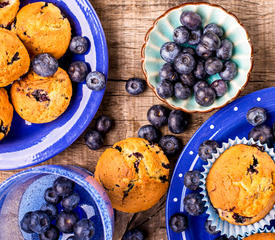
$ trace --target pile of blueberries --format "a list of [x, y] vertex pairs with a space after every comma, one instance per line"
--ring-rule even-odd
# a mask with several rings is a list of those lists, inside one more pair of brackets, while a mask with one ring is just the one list
[[74, 209], [79, 205], [80, 197], [78, 193], [74, 192], [74, 182], [64, 177], [59, 177], [54, 182], [53, 186], [45, 191], [44, 196], [46, 203], [42, 205], [40, 210], [32, 212], [27, 212], [21, 220], [20, 224], [22, 231], [31, 234], [38, 234], [40, 240], [58, 240], [60, 236], [60, 233], [73, 234], [66, 240], [90, 240], [94, 236], [95, 230], [93, 222], [89, 219], [84, 218], [80, 219], [78, 215]]
[[[209, 106], [213, 104], [216, 98], [224, 95], [228, 89], [228, 82], [232, 80], [237, 74], [237, 66], [231, 59], [233, 51], [233, 43], [223, 37], [224, 33], [223, 29], [215, 23], [211, 23], [202, 28], [202, 20], [200, 15], [191, 11], [184, 11], [180, 18], [182, 26], [177, 27], [174, 31], [173, 38], [174, 42], [168, 42], [163, 45], [160, 50], [160, 55], [166, 63], [162, 67], [159, 72], [160, 82], [156, 88], [158, 95], [162, 98], [166, 99], [174, 96], [178, 99], [184, 100], [189, 98], [193, 92], [197, 103], [202, 106]], [[219, 79], [214, 81], [210, 86], [207, 81], [208, 77], [219, 73]]]

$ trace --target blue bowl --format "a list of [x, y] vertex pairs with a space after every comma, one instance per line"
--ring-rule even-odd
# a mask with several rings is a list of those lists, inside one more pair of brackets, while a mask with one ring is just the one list
[[[31, 124], [25, 121], [15, 113], [10, 132], [6, 138], [0, 144], [0, 170], [5, 170], [16, 169], [34, 165], [51, 158], [65, 149], [77, 139], [90, 123], [97, 111], [99, 107], [103, 97], [105, 89], [97, 92], [89, 90], [84, 82], [73, 86], [74, 90], [72, 99], [70, 105], [64, 114], [54, 121], [46, 124]], [[80, 60], [87, 62], [91, 70], [96, 70], [105, 74], [107, 80], [108, 66], [108, 51], [103, 30], [95, 11], [88, 0], [50, 0], [49, 2], [56, 4], [69, 19], [73, 30], [72, 35], [81, 35], [87, 37], [90, 41], [90, 48], [85, 55], [74, 55], [66, 54], [61, 61], [61, 65], [65, 70], [71, 61]], [[22, 5], [38, 1], [35, 0], [24, 0]]]
[[[28, 240], [37, 240], [39, 239], [37, 234], [28, 234], [21, 232], [19, 224], [25, 213], [32, 211], [39, 210], [45, 201], [43, 196], [44, 192], [47, 188], [51, 187], [55, 179], [60, 176], [70, 179], [76, 183], [75, 191], [79, 193], [81, 198], [81, 201], [79, 205], [75, 210], [80, 218], [88, 218], [92, 220], [95, 226], [96, 232], [92, 240], [112, 240], [114, 225], [114, 216], [112, 207], [109, 199], [105, 191], [87, 170], [78, 167], [70, 166], [61, 166], [47, 165], [45, 166], [37, 167], [18, 173], [7, 180], [0, 185], [0, 239], [8, 239], [19, 240], [23, 239]], [[66, 240], [70, 234], [65, 234], [60, 236], [59, 240]]]

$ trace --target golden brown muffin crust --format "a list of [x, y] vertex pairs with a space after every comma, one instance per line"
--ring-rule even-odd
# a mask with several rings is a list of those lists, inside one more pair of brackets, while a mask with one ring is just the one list
[[248, 237], [244, 238], [244, 240], [275, 240], [275, 233], [258, 233], [260, 234], [255, 234]]
[[8, 133], [10, 129], [13, 117], [13, 108], [10, 102], [9, 103], [9, 98], [7, 93], [5, 89], [4, 88], [0, 88], [0, 140], [2, 140]]
[[0, 25], [2, 25], [4, 27], [8, 26], [11, 22], [12, 23], [15, 18], [17, 13], [19, 9], [20, 1], [18, 0], [0, 0]]

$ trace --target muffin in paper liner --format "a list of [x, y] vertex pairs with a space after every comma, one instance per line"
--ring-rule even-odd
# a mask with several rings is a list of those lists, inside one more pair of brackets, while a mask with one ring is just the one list
[[275, 233], [275, 229], [274, 227], [270, 228], [265, 227], [264, 229], [260, 229], [256, 232], [252, 231], [253, 232], [249, 235], [246, 235], [241, 237], [239, 236], [237, 240], [241, 240], [245, 238], [246, 237], [248, 237], [254, 234], [263, 233]]
[[275, 215], [275, 204], [273, 208], [264, 218], [257, 222], [252, 224], [243, 226], [239, 225], [235, 225], [221, 219], [216, 209], [212, 205], [207, 193], [206, 184], [206, 180], [209, 172], [213, 164], [219, 157], [223, 152], [233, 146], [238, 144], [253, 145], [264, 146], [264, 151], [268, 153], [275, 162], [275, 154], [273, 148], [268, 148], [267, 144], [262, 144], [258, 141], [256, 142], [252, 139], [248, 140], [245, 138], [241, 139], [237, 137], [233, 140], [229, 139], [227, 143], [223, 143], [221, 148], [217, 148], [217, 153], [213, 154], [211, 159], [208, 159], [208, 164], [203, 166], [204, 170], [202, 173], [203, 178], [201, 180], [200, 186], [202, 190], [201, 193], [203, 196], [203, 201], [206, 202], [205, 206], [207, 209], [205, 213], [209, 215], [208, 218], [212, 223], [211, 225], [216, 227], [216, 230], [221, 232], [221, 235], [227, 235], [227, 237], [233, 236], [237, 238], [238, 237], [248, 236], [259, 231], [259, 229], [264, 229], [265, 225], [270, 225], [270, 221], [274, 219]]

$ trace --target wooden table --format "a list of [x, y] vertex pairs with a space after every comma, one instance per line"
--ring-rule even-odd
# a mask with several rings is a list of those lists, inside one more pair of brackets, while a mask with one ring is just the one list
[[[125, 91], [125, 81], [131, 77], [143, 77], [140, 61], [141, 57], [140, 51], [142, 46], [145, 34], [148, 29], [152, 24], [153, 20], [169, 8], [182, 4], [185, 1], [175, 0], [95, 0], [91, 1], [99, 16], [104, 27], [109, 48], [110, 62], [110, 71], [107, 89], [103, 102], [97, 115], [104, 113], [115, 119], [115, 127], [108, 135], [105, 143], [105, 147], [99, 151], [91, 151], [86, 147], [82, 136], [71, 146], [59, 155], [43, 164], [74, 164], [88, 169], [94, 171], [98, 158], [103, 151], [117, 141], [129, 137], [136, 136], [139, 128], [143, 125], [147, 123], [146, 114], [149, 107], [160, 102], [150, 89], [138, 97], [129, 96]], [[254, 67], [250, 82], [242, 94], [245, 95], [259, 89], [275, 86], [275, 0], [218, 0], [209, 2], [219, 4], [237, 16], [244, 25], [250, 34], [254, 47], [254, 54], [255, 60]], [[133, 215], [116, 212], [116, 223], [115, 240], [120, 239], [127, 228], [138, 227], [147, 233], [147, 239], [158, 240], [167, 239], [165, 227], [165, 199], [162, 199], [158, 205], [146, 212]], [[188, 130], [180, 136], [185, 144], [204, 121], [210, 117], [214, 112], [204, 114], [192, 114], [192, 122]], [[1, 182], [18, 171], [7, 171], [0, 173]], [[168, 132], [165, 127], [164, 132]], [[92, 128], [93, 122], [89, 127]]]

